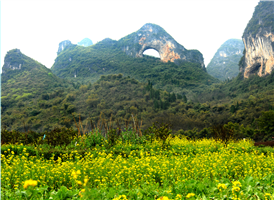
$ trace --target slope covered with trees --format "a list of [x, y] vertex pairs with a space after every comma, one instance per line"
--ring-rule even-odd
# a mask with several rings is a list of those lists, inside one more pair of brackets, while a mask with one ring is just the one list
[[[250, 135], [255, 134], [254, 130], [266, 122], [271, 124], [272, 120], [266, 120], [273, 115], [274, 100], [274, 75], [263, 78], [256, 76], [243, 80], [240, 75], [232, 80], [207, 86], [202, 91], [194, 92], [190, 95], [181, 94], [155, 88], [153, 81], [149, 80], [145, 83], [140, 82], [133, 78], [121, 74], [103, 75], [95, 83], [79, 84], [62, 79], [51, 74], [48, 69], [28, 57], [24, 57], [25, 61], [24, 67], [37, 65], [36, 70], [12, 70], [3, 75], [2, 90], [2, 127], [11, 130], [16, 130], [23, 131], [32, 130], [40, 132], [52, 130], [57, 127], [70, 127], [77, 128], [75, 121], [80, 117], [83, 125], [87, 130], [91, 130], [90, 123], [97, 124], [99, 119], [103, 118], [107, 121], [118, 122], [124, 128], [128, 122], [132, 121], [132, 115], [138, 119], [142, 124], [141, 128], [144, 130], [152, 125], [155, 121], [172, 124], [172, 130], [192, 135], [207, 128], [218, 125], [233, 123], [236, 127], [241, 124], [245, 127], [249, 127]], [[203, 134], [208, 134], [206, 130]], [[261, 122], [257, 120], [261, 118]], [[188, 130], [191, 132], [183, 132]]]
[[89, 82], [93, 83], [100, 78], [101, 75], [116, 74], [122, 73], [126, 76], [129, 76], [136, 79], [141, 82], [146, 83], [149, 79], [153, 82], [156, 88], [166, 90], [169, 92], [182, 93], [187, 93], [193, 90], [198, 90], [202, 91], [204, 87], [213, 83], [219, 82], [219, 81], [206, 73], [197, 63], [187, 62], [177, 65], [172, 62], [164, 63], [158, 58], [149, 56], [145, 56], [142, 58], [134, 58], [125, 54], [120, 48], [123, 43], [108, 39], [106, 39], [96, 44], [85, 48], [77, 45], [72, 45], [68, 47], [58, 55], [52, 68], [53, 73], [60, 77], [74, 82], [78, 81], [85, 84]]

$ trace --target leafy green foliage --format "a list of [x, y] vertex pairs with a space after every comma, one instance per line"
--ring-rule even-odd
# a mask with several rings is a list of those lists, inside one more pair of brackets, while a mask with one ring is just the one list
[[165, 63], [154, 57], [144, 55], [143, 58], [136, 58], [126, 55], [121, 49], [128, 42], [127, 36], [120, 41], [115, 41], [110, 39], [106, 39], [96, 44], [89, 47], [71, 46], [64, 50], [60, 54], [56, 59], [52, 69], [53, 73], [62, 78], [70, 80], [74, 82], [79, 81], [85, 84], [89, 82], [93, 83], [98, 80], [102, 75], [117, 74], [122, 73], [126, 76], [130, 76], [141, 82], [146, 82], [150, 80], [154, 83], [154, 87], [158, 89], [166, 90], [169, 92], [176, 91], [176, 93], [184, 91], [181, 89], [189, 90], [200, 87], [199, 90], [211, 84], [219, 81], [208, 75], [197, 63], [183, 62], [178, 65], [172, 62]]
[[171, 126], [170, 124], [165, 124], [163, 123], [159, 125], [157, 121], [156, 123], [153, 123], [153, 125], [144, 131], [144, 135], [148, 136], [150, 138], [151, 142], [154, 138], [162, 141], [162, 149], [170, 147], [170, 143], [168, 142], [167, 141], [168, 136], [172, 133]]
[[221, 125], [217, 125], [212, 127], [213, 136], [215, 140], [221, 140], [226, 146], [230, 140], [234, 140], [235, 138], [234, 134], [234, 130], [229, 127], [230, 126]]
[[4, 144], [12, 144], [21, 143], [26, 145], [27, 144], [42, 144], [46, 143], [46, 144], [54, 146], [58, 146], [67, 145], [71, 143], [77, 135], [77, 131], [74, 130], [70, 128], [71, 129], [61, 128], [63, 129], [57, 128], [49, 132], [47, 131], [40, 133], [32, 131], [30, 131], [23, 133], [13, 130], [14, 131], [10, 131], [3, 129], [1, 132], [1, 139], [2, 137], [1, 143]]
[[[202, 78], [204, 73], [199, 71], [199, 67], [195, 67], [192, 62], [179, 65], [172, 63], [163, 63], [156, 59], [148, 56], [141, 58], [123, 57], [129, 66], [136, 61], [135, 65], [147, 71], [146, 63], [154, 66], [149, 71], [153, 76], [146, 77], [143, 83], [127, 75], [119, 74], [102, 75], [96, 82], [92, 83], [88, 77], [82, 77], [83, 82], [76, 78], [73, 82], [59, 78], [54, 75], [49, 75], [50, 71], [43, 66], [22, 54], [20, 59], [24, 58], [24, 69], [7, 71], [3, 76], [2, 103], [2, 126], [6, 126], [9, 131], [13, 130], [26, 132], [32, 130], [40, 132], [50, 131], [56, 128], [76, 128], [72, 115], [82, 115], [82, 124], [88, 131], [94, 127], [88, 122], [92, 120], [96, 125], [102, 112], [108, 119], [112, 116], [114, 121], [119, 120], [122, 129], [127, 126], [125, 121], [131, 117], [132, 113], [137, 116], [138, 120], [142, 120], [141, 129], [145, 130], [157, 121], [172, 124], [172, 131], [182, 130], [186, 133], [192, 135], [191, 131], [195, 128], [199, 132], [217, 124], [237, 123], [246, 126], [250, 125], [254, 131], [257, 127], [255, 120], [261, 116], [262, 112], [272, 110], [274, 106], [273, 99], [273, 74], [263, 78], [256, 76], [243, 80], [240, 75], [233, 79], [220, 83], [212, 84]], [[116, 42], [109, 39], [93, 46], [96, 50], [104, 49], [108, 52], [111, 46], [115, 46]], [[71, 46], [59, 54], [60, 58], [68, 52], [80, 47]], [[176, 80], [171, 78], [179, 74], [185, 69], [184, 79], [179, 75]], [[196, 136], [198, 137], [211, 135], [207, 130]], [[257, 134], [257, 140], [266, 139]], [[252, 136], [259, 132], [253, 131]], [[188, 84], [182, 85], [183, 81]], [[135, 71], [140, 70], [134, 67]], [[159, 77], [154, 75], [158, 73]]]
[[51, 145], [54, 146], [59, 146], [66, 145], [70, 144], [73, 139], [77, 136], [77, 131], [73, 130], [72, 128], [68, 129], [64, 128], [60, 129], [61, 128], [56, 128], [49, 132], [44, 132], [46, 142]]
[[243, 36], [249, 34], [251, 34], [254, 38], [257, 33], [258, 33], [260, 29], [267, 29], [267, 31], [269, 31], [274, 32], [274, 25], [273, 27], [274, 19], [274, 11], [273, 13], [274, 2], [268, 1], [260, 1], [256, 7], [252, 17], [246, 27], [244, 31]]
[[259, 131], [256, 136], [260, 138], [256, 138], [257, 140], [261, 140], [265, 141], [269, 140], [273, 140], [274, 136], [274, 111], [272, 110], [267, 111], [263, 112], [261, 116], [257, 119], [256, 120]]

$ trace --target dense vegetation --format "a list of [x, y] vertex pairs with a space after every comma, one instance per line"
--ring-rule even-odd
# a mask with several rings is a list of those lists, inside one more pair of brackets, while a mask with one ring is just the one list
[[52, 68], [53, 73], [60, 77], [76, 82], [78, 81], [87, 84], [87, 82], [93, 83], [99, 79], [101, 75], [117, 74], [121, 73], [134, 78], [141, 82], [146, 82], [150, 79], [156, 88], [178, 93], [180, 92], [192, 90], [202, 90], [204, 87], [213, 83], [219, 82], [218, 80], [210, 76], [196, 63], [187, 62], [177, 65], [171, 62], [167, 63], [161, 62], [159, 58], [149, 56], [145, 56], [142, 58], [134, 58], [125, 54], [121, 49], [121, 43], [110, 39], [106, 39], [96, 44], [85, 48], [80, 46], [72, 45], [68, 47], [58, 55]]
[[[76, 128], [75, 120], [80, 116], [83, 126], [88, 130], [92, 129], [90, 121], [97, 125], [101, 116], [108, 121], [112, 120], [114, 122], [118, 121], [123, 129], [126, 125], [126, 120], [129, 120], [133, 113], [142, 125], [142, 130], [148, 128], [154, 121], [165, 122], [170, 122], [174, 131], [182, 130], [184, 131], [197, 129], [198, 132], [214, 125], [223, 125], [229, 122], [247, 127], [253, 130], [249, 137], [258, 140], [271, 140], [271, 134], [269, 133], [264, 136], [257, 137], [258, 120], [266, 112], [271, 112], [274, 106], [273, 97], [274, 75], [272, 74], [263, 78], [256, 76], [243, 80], [240, 75], [238, 77], [228, 81], [216, 84], [198, 86], [191, 91], [181, 92], [169, 92], [165, 90], [156, 89], [154, 82], [149, 79], [146, 83], [142, 83], [128, 76], [123, 76], [122, 74], [103, 76], [95, 83], [90, 82], [86, 84], [71, 82], [57, 77], [51, 73], [46, 68], [41, 66], [42, 71], [35, 68], [28, 70], [12, 70], [3, 75], [2, 82], [2, 129], [10, 130], [14, 130], [26, 132], [31, 130], [39, 132], [50, 131], [55, 128], [70, 127]], [[23, 66], [27, 67], [29, 62], [36, 66], [40, 65], [28, 58]], [[172, 66], [175, 70], [177, 66], [172, 63], [162, 64], [162, 66]], [[148, 61], [156, 59], [148, 57]], [[172, 78], [165, 81], [172, 81]]]
[[[243, 36], [250, 34], [254, 37], [258, 33], [260, 29], [265, 30], [268, 32], [274, 32], [274, 14], [273, 10], [274, 6], [274, 2], [272, 1], [260, 1], [258, 5], [256, 6], [255, 10], [251, 19], [247, 25], [243, 34]], [[261, 33], [264, 34], [265, 34], [263, 30]]]
[[[24, 63], [22, 70], [8, 70], [2, 77], [2, 127], [12, 130], [36, 130], [40, 131], [47, 130], [51, 130], [55, 127], [65, 126], [68, 127], [73, 125], [73, 115], [81, 114], [83, 120], [87, 120], [87, 116], [91, 116], [93, 120], [97, 119], [102, 111], [108, 118], [112, 113], [114, 117], [120, 117], [127, 118], [133, 113], [140, 113], [145, 121], [148, 114], [152, 110], [166, 110], [172, 102], [176, 101], [176, 96], [181, 97], [192, 93], [196, 90], [201, 91], [206, 87], [206, 81], [204, 85], [198, 82], [205, 73], [194, 66], [194, 68], [188, 67], [186, 65], [179, 67], [173, 63], [164, 63], [160, 62], [157, 66], [157, 59], [151, 57], [147, 57], [140, 59], [136, 59], [140, 64], [140, 68], [146, 69], [146, 61], [155, 65], [158, 70], [169, 70], [169, 73], [162, 73], [158, 77], [148, 76], [147, 78], [154, 80], [153, 87], [159, 87], [164, 83], [171, 91], [171, 85], [176, 85], [177, 89], [177, 95], [170, 97], [171, 93], [162, 91], [160, 96], [160, 91], [151, 87], [146, 89], [146, 83], [141, 83], [136, 80], [129, 77], [125, 77], [121, 74], [117, 75], [102, 76], [96, 83], [87, 82], [83, 84], [79, 82], [72, 82], [56, 77], [51, 71], [35, 61], [22, 54], [18, 56], [14, 51], [10, 51], [6, 59], [7, 62], [13, 59], [11, 55], [16, 58], [23, 56], [23, 60], [17, 60]], [[188, 85], [193, 91], [183, 89], [180, 85]], [[192, 67], [193, 63], [187, 63]], [[172, 80], [172, 76], [177, 78]], [[153, 92], [157, 90], [156, 95]], [[179, 78], [183, 76], [185, 79]], [[176, 75], [173, 75], [174, 70]], [[180, 90], [186, 93], [180, 92]]]
[[[172, 131], [165, 125], [157, 127], [153, 126], [142, 133], [129, 129], [122, 131], [118, 137], [113, 134], [113, 129], [104, 137], [98, 128], [82, 136], [75, 136], [68, 144], [53, 145], [45, 138], [39, 135], [39, 139], [28, 142], [24, 139], [21, 144], [3, 144], [1, 150], [2, 157], [1, 162], [1, 199], [111, 199], [177, 199], [221, 199], [225, 198], [234, 199], [238, 198], [245, 199], [273, 199], [273, 149], [268, 147], [254, 147], [252, 141], [248, 139], [237, 141], [230, 138], [214, 137], [210, 139], [189, 140], [181, 134], [171, 135]], [[67, 133], [76, 134], [68, 129]], [[50, 139], [54, 137], [49, 135]]]
[[[254, 75], [244, 80], [241, 74], [234, 78], [221, 82], [201, 69], [198, 64], [187, 62], [176, 65], [170, 62], [164, 63], [153, 57], [134, 58], [126, 55], [121, 49], [132, 35], [128, 35], [120, 41], [106, 39], [94, 45], [86, 47], [71, 45], [59, 54], [51, 70], [16, 50], [9, 51], [5, 58], [4, 73], [2, 74], [1, 117], [1, 199], [137, 199], [155, 199], [160, 200], [177, 199], [273, 199], [274, 190], [273, 163], [274, 149], [263, 144], [274, 144], [274, 99], [274, 73], [265, 77]], [[270, 10], [266, 6], [269, 2], [260, 2], [253, 15], [260, 16], [260, 9]], [[12, 69], [10, 66], [20, 66], [22, 69]], [[268, 18], [263, 20], [265, 24], [269, 22]], [[258, 141], [268, 141], [268, 143], [257, 143]]]

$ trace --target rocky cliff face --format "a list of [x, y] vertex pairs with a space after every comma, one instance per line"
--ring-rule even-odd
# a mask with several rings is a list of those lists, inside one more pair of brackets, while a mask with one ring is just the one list
[[77, 43], [77, 45], [78, 45], [82, 46], [87, 47], [94, 44], [93, 43], [89, 38], [88, 38], [86, 38]]
[[58, 50], [57, 55], [58, 55], [67, 47], [73, 44], [70, 42], [72, 41], [66, 40], [61, 42], [60, 41]]
[[7, 53], [4, 60], [4, 64], [2, 68], [2, 74], [5, 74], [7, 71], [12, 70], [21, 70], [24, 63], [24, 60], [22, 58], [23, 55], [19, 49], [14, 49], [7, 52]]
[[196, 50], [188, 50], [174, 40], [164, 29], [157, 25], [148, 23], [146, 24], [137, 31], [123, 38], [118, 41], [121, 45], [121, 49], [128, 55], [135, 57], [143, 57], [143, 52], [148, 49], [153, 49], [159, 52], [160, 58], [163, 62], [174, 62], [177, 64], [184, 61], [190, 62], [199, 63], [201, 67], [205, 70], [204, 62], [202, 54]]
[[214, 77], [220, 79], [218, 80], [223, 80], [230, 79], [237, 76], [239, 72], [239, 68], [238, 64], [243, 54], [244, 46], [242, 40], [238, 39], [229, 39], [223, 44], [221, 46], [217, 51], [211, 61], [206, 68], [208, 73]]
[[268, 1], [260, 1], [256, 7], [252, 18], [249, 22], [245, 30], [242, 38], [245, 46], [245, 50], [244, 55], [240, 62], [240, 72], [242, 72], [244, 77], [247, 78], [252, 74], [256, 74], [262, 77], [272, 73], [274, 66], [274, 2]]
[[[51, 73], [51, 70], [46, 67], [37, 61], [25, 55], [18, 49], [13, 49], [9, 51], [8, 51], [4, 59], [4, 64], [2, 68], [2, 71], [1, 82], [4, 83], [11, 79], [17, 80], [23, 77], [25, 77], [29, 76], [33, 78], [35, 77], [37, 79], [41, 74], [44, 76], [48, 76], [48, 73]], [[28, 84], [25, 81], [24, 84]]]

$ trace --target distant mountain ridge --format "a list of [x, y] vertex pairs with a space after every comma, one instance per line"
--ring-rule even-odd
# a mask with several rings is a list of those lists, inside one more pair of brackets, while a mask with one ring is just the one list
[[[43, 65], [21, 53], [19, 49], [13, 49], [6, 54], [4, 68], [5, 73], [2, 76], [1, 110], [2, 128], [10, 130], [18, 130], [22, 132], [28, 130], [42, 131], [51, 130], [57, 127], [67, 127], [74, 126], [74, 121], [73, 116], [80, 114], [85, 125], [91, 119], [97, 121], [101, 113], [104, 113], [105, 117], [109, 118], [113, 115], [113, 120], [124, 117], [129, 118], [133, 112], [135, 114], [142, 113], [144, 119], [143, 126], [148, 126], [151, 122], [151, 118], [158, 117], [158, 112], [168, 109], [174, 102], [177, 106], [180, 102], [175, 99], [182, 99], [182, 95], [154, 89], [151, 82], [147, 83], [141, 83], [134, 79], [120, 74], [114, 74], [107, 76], [102, 75], [99, 80], [92, 84], [89, 83], [85, 85], [59, 78]], [[153, 58], [144, 56], [141, 60], [142, 62], [147, 59], [148, 63], [156, 61]], [[172, 68], [176, 66], [174, 63], [160, 63]], [[106, 43], [109, 45], [110, 40], [105, 40], [101, 43]], [[64, 51], [68, 50], [73, 45], [69, 46]], [[184, 102], [188, 101], [185, 96]]]
[[[129, 43], [127, 49], [127, 41], [131, 41], [137, 48], [145, 49], [144, 44], [150, 44], [143, 39], [135, 41], [130, 39], [137, 37], [134, 32], [127, 40], [117, 41], [107, 38], [91, 46], [85, 47], [74, 44], [67, 40], [60, 43], [54, 65], [51, 70], [38, 62], [21, 53], [20, 49], [14, 49], [8, 52], [5, 58], [2, 77], [1, 114], [1, 122], [3, 129], [26, 131], [30, 130], [39, 131], [52, 130], [57, 127], [71, 127], [76, 128], [73, 117], [81, 115], [82, 124], [88, 126], [91, 120], [97, 124], [101, 115], [114, 121], [118, 120], [125, 127], [124, 119], [129, 120], [133, 113], [143, 120], [142, 128], [146, 128], [156, 121], [161, 122], [172, 122], [175, 130], [192, 130], [196, 128], [201, 129], [216, 124], [234, 123], [251, 124], [260, 116], [262, 112], [274, 108], [273, 96], [274, 80], [274, 73], [265, 78], [255, 76], [245, 80], [240, 77], [222, 82], [206, 73], [201, 63], [201, 54], [196, 50], [192, 51], [184, 50], [182, 54], [177, 53], [175, 44], [159, 40], [164, 53], [161, 58], [157, 58], [140, 54], [140, 57], [126, 54], [132, 52]], [[224, 56], [230, 55], [227, 51], [218, 53]]]
[[[142, 82], [152, 81], [156, 88], [166, 90], [170, 92], [173, 91], [181, 92], [199, 86], [203, 87], [219, 81], [207, 74], [204, 67], [203, 56], [198, 50], [188, 50], [178, 43], [158, 25], [150, 24], [145, 24], [141, 29], [117, 41], [107, 38], [89, 47], [84, 47], [66, 42], [66, 46], [58, 55], [52, 68], [53, 73], [60, 77], [75, 81], [89, 82], [93, 83], [99, 79], [101, 75], [116, 74], [122, 73], [126, 76], [130, 76]], [[143, 52], [149, 48], [157, 50], [160, 55], [160, 59], [144, 55]], [[58, 47], [64, 46], [62, 41]]]
[[87, 47], [91, 45], [93, 45], [92, 39], [91, 41], [89, 38], [84, 38], [84, 39], [77, 43], [77, 45], [81, 45], [82, 46]]
[[221, 46], [217, 51], [212, 59], [206, 68], [208, 73], [214, 77], [219, 79], [220, 80], [224, 81], [222, 80], [230, 79], [237, 76], [239, 73], [239, 68], [238, 64], [243, 54], [244, 46], [243, 42], [241, 40], [237, 39], [230, 39], [221, 45]]

